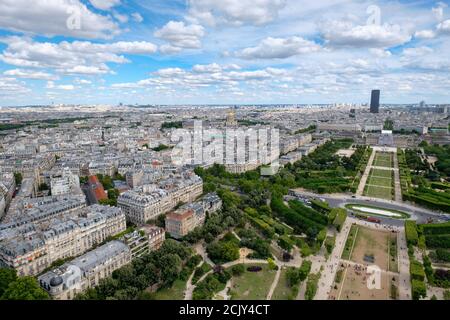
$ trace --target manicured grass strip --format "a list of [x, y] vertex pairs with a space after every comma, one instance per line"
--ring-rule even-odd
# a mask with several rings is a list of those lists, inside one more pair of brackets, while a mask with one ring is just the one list
[[356, 239], [357, 232], [359, 227], [356, 225], [352, 225], [348, 236], [346, 242], [341, 258], [341, 259], [345, 260], [349, 260], [351, 255], [352, 250]]
[[156, 292], [154, 295], [154, 299], [157, 300], [183, 300], [184, 298], [184, 294], [186, 287], [186, 282], [181, 280], [176, 280], [170, 288], [165, 288]]
[[[347, 203], [346, 208], [353, 211], [366, 216], [375, 216], [388, 217], [398, 219], [406, 219], [410, 218], [410, 214], [397, 210], [384, 208], [370, 205], [362, 204], [348, 204]], [[366, 208], [371, 209], [381, 210], [401, 215], [401, 217], [395, 216], [391, 216], [380, 214], [374, 213], [370, 213], [363, 211], [359, 210], [354, 207], [362, 207]]]
[[[232, 282], [232, 286], [231, 295], [233, 300], [265, 300], [272, 284], [275, 276], [276, 271], [270, 270], [267, 265], [256, 265], [262, 267], [262, 271], [258, 272], [250, 272], [246, 270], [243, 274], [239, 276], [233, 277]], [[246, 268], [250, 266], [247, 264]]]

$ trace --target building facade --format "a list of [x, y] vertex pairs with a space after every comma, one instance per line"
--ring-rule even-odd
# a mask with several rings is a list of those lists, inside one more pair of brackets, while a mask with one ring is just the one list
[[193, 201], [203, 193], [203, 182], [201, 178], [192, 173], [186, 175], [174, 177], [159, 181], [158, 184], [147, 185], [125, 192], [118, 197], [118, 205], [125, 213], [128, 220], [137, 225], [143, 225], [148, 221], [156, 218], [168, 212], [174, 208], [180, 203], [188, 203]]
[[111, 276], [114, 271], [130, 263], [132, 258], [131, 252], [128, 246], [122, 242], [118, 241], [112, 241], [85, 254], [58, 268], [44, 274], [38, 278], [39, 284], [56, 300], [71, 300], [78, 294], [98, 285], [100, 280]]
[[27, 224], [14, 229], [6, 229], [0, 235], [0, 265], [15, 269], [20, 276], [34, 275], [38, 274], [50, 266], [55, 261], [80, 255], [104, 241], [109, 237], [117, 234], [126, 230], [126, 221], [125, 214], [118, 208], [95, 205], [78, 211], [78, 216], [55, 219], [42, 225], [37, 225], [33, 223]]

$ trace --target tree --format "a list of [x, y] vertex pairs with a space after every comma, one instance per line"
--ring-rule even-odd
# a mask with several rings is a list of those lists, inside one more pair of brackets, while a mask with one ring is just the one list
[[289, 267], [287, 270], [286, 275], [289, 286], [292, 287], [296, 286], [300, 283], [301, 279], [300, 278], [298, 269], [293, 267]]
[[14, 173], [15, 183], [16, 185], [20, 185], [22, 183], [23, 177], [21, 173], [20, 172], [16, 172]]
[[8, 287], [10, 285], [9, 284], [17, 280], [17, 278], [16, 271], [13, 269], [4, 268], [0, 268], [0, 298]]
[[233, 261], [239, 259], [239, 248], [237, 244], [233, 242], [217, 242], [211, 244], [207, 246], [207, 251], [210, 258], [214, 261], [218, 263]]
[[6, 289], [1, 297], [1, 300], [49, 300], [49, 295], [38, 284], [36, 279], [32, 277], [21, 277], [15, 281], [10, 283], [7, 289]]

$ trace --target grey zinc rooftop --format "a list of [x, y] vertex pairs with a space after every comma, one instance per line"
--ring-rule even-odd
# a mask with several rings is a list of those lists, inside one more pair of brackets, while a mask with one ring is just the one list
[[98, 266], [104, 263], [110, 259], [118, 255], [123, 252], [129, 252], [130, 248], [122, 242], [120, 241], [111, 241], [67, 263], [60, 267], [46, 273], [42, 275], [38, 278], [39, 280], [49, 284], [52, 279], [57, 277], [61, 277], [65, 280], [72, 274], [68, 272], [69, 267], [72, 266], [78, 267], [82, 273], [86, 274], [93, 270]]

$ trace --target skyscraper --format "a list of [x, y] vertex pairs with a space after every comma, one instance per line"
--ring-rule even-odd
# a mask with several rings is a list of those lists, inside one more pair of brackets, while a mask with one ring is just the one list
[[373, 113], [379, 113], [380, 99], [380, 90], [373, 90], [371, 95], [371, 99], [370, 112]]

